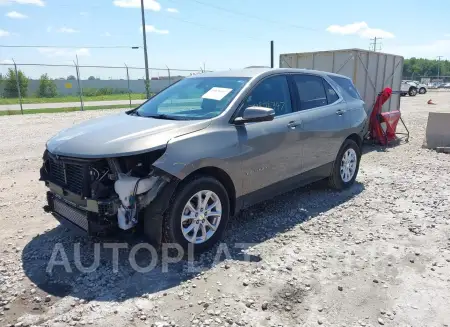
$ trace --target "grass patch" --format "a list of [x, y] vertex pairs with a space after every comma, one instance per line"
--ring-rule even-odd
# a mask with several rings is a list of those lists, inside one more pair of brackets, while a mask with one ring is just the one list
[[[81, 107], [68, 107], [64, 108], [30, 109], [24, 109], [23, 112], [25, 114], [30, 114], [53, 113], [57, 113], [68, 112], [81, 111]], [[101, 110], [116, 109], [120, 109], [129, 110], [129, 107], [122, 105], [114, 105], [112, 106], [94, 106], [84, 107], [84, 111], [93, 110]], [[21, 110], [6, 110], [4, 111], [0, 111], [0, 116], [21, 115]]]
[[[79, 96], [61, 96], [59, 97], [49, 98], [27, 97], [22, 99], [22, 103], [25, 104], [52, 103], [77, 102], [81, 101], [80, 100]], [[113, 94], [111, 95], [85, 96], [83, 96], [83, 102], [92, 101], [106, 101], [125, 100], [129, 100], [129, 94]], [[0, 98], [0, 105], [4, 105], [19, 104], [19, 98]], [[133, 100], [146, 100], [146, 94], [132, 93], [130, 98]]]

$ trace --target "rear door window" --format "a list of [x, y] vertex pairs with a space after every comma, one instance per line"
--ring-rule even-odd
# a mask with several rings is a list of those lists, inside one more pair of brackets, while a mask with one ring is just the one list
[[353, 83], [350, 79], [342, 77], [329, 75], [328, 77], [329, 77], [343, 89], [346, 94], [353, 98], [358, 100], [362, 100], [358, 92]]
[[325, 106], [328, 104], [327, 96], [322, 78], [318, 76], [302, 74], [303, 75], [294, 75], [293, 79], [298, 92], [299, 98], [299, 110], [305, 110]]
[[323, 80], [324, 86], [326, 91], [327, 101], [328, 99], [328, 104], [332, 104], [339, 100], [339, 97], [335, 90], [333, 88], [327, 81]]

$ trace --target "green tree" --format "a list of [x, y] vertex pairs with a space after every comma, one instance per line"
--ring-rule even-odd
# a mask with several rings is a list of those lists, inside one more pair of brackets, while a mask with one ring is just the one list
[[39, 86], [37, 91], [37, 95], [38, 97], [47, 98], [56, 97], [57, 95], [57, 88], [55, 82], [48, 77], [48, 74], [42, 74], [39, 81]]
[[89, 76], [88, 80], [95, 80], [97, 79], [93, 76]]
[[[15, 70], [11, 68], [9, 68], [7, 73], [5, 77], [4, 96], [8, 98], [15, 98], [19, 96], [19, 94], [17, 86], [17, 81], [16, 77]], [[19, 81], [21, 96], [24, 97], [27, 95], [28, 87], [28, 79], [20, 69], [18, 72]]]
[[67, 78], [67, 80], [75, 80], [76, 79], [75, 76], [71, 75], [70, 74]]
[[438, 74], [438, 70], [440, 76], [450, 76], [450, 61], [446, 60], [439, 61], [436, 59], [431, 60], [429, 59], [417, 58], [413, 57], [404, 61], [404, 72], [403, 74], [405, 79], [413, 79], [421, 77], [436, 77]]

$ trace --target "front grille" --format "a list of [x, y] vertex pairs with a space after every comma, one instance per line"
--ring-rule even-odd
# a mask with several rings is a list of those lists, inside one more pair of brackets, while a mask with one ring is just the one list
[[67, 204], [63, 201], [55, 197], [53, 200], [53, 208], [55, 212], [64, 218], [70, 221], [86, 231], [88, 231], [88, 227], [87, 212], [77, 209]]
[[50, 175], [58, 185], [64, 186], [70, 191], [81, 195], [83, 190], [84, 174], [84, 166], [80, 165], [72, 164], [68, 164], [58, 160], [50, 159], [50, 163], [49, 165], [50, 171]]

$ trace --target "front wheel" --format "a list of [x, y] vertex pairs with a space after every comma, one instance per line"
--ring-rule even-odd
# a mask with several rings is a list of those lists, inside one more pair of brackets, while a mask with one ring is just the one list
[[419, 89], [419, 94], [424, 94], [428, 91], [423, 87]]
[[200, 252], [211, 248], [216, 242], [220, 240], [229, 219], [230, 209], [229, 198], [226, 190], [220, 182], [211, 177], [201, 176], [185, 182], [175, 194], [172, 205], [166, 214], [164, 224], [164, 231], [165, 241], [169, 243], [178, 243], [186, 251], [191, 243], [195, 252]]
[[356, 178], [359, 170], [359, 166], [361, 155], [361, 150], [357, 143], [351, 139], [347, 139], [342, 146], [340, 150], [334, 163], [333, 169], [329, 178], [329, 186], [333, 188], [338, 190], [342, 190], [348, 188], [353, 185]]

